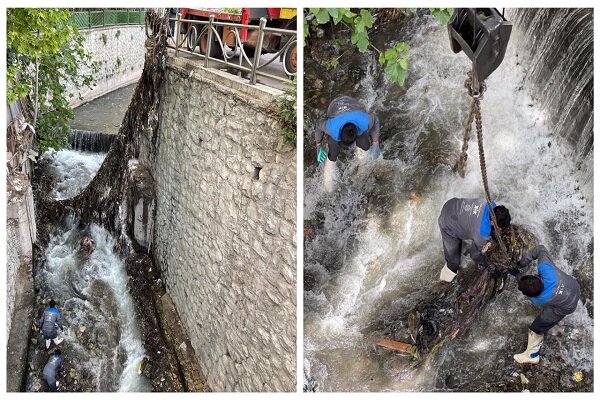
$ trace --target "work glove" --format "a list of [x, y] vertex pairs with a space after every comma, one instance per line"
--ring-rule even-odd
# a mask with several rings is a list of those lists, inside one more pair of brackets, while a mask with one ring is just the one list
[[371, 160], [375, 160], [379, 157], [381, 153], [379, 143], [373, 143], [371, 146], [369, 154], [369, 156]]
[[317, 161], [322, 164], [323, 163], [326, 161], [328, 156], [326, 148], [323, 146], [319, 146], [317, 154]]

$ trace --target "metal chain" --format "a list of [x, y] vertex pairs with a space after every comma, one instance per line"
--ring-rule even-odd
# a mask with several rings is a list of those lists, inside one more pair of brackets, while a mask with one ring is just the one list
[[481, 172], [483, 183], [486, 199], [490, 212], [492, 224], [494, 228], [496, 240], [499, 244], [502, 251], [506, 254], [506, 248], [501, 238], [501, 232], [497, 224], [495, 213], [493, 209], [489, 192], [487, 173], [483, 143], [483, 138], [480, 103], [480, 98], [474, 98], [475, 116], [476, 128], [478, 144], [480, 165]]
[[491, 216], [491, 221], [495, 231], [495, 237], [502, 251], [506, 253], [506, 248], [501, 238], [500, 230], [498, 226], [494, 211], [492, 206], [488, 183], [487, 172], [483, 142], [483, 136], [480, 101], [486, 88], [485, 83], [481, 81], [478, 95], [473, 97], [473, 83], [472, 74], [470, 71], [464, 85], [472, 99], [471, 107], [465, 128], [465, 132], [463, 140], [463, 145], [456, 168], [459, 175], [464, 178], [467, 157], [468, 143], [470, 139], [473, 119], [475, 119], [481, 173], [484, 188], [485, 196]]
[[[475, 114], [475, 99], [473, 96], [473, 83], [472, 74], [470, 71], [467, 78], [464, 83], [464, 86], [467, 90], [469, 96], [473, 98], [468, 116], [466, 120], [461, 153], [458, 160], [453, 169], [463, 178], [465, 175], [468, 147], [471, 136], [473, 122]], [[478, 98], [481, 99], [486, 88], [484, 81], [480, 85], [480, 89]]]
[[468, 155], [467, 153], [468, 149], [468, 145], [471, 137], [472, 125], [474, 117], [474, 109], [473, 102], [465, 124], [465, 129], [462, 146], [461, 153], [457, 162], [454, 168], [462, 179], [465, 175], [466, 163]]

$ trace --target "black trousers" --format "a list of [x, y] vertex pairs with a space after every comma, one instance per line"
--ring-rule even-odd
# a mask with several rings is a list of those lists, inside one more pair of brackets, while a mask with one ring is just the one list
[[455, 273], [457, 272], [460, 265], [461, 260], [462, 240], [454, 237], [448, 234], [441, 225], [440, 219], [438, 219], [438, 224], [441, 233], [444, 253], [445, 260], [449, 269]]
[[[339, 142], [335, 141], [331, 136], [327, 135], [328, 147], [328, 157], [330, 161], [336, 161], [343, 145]], [[356, 145], [363, 150], [367, 151], [371, 146], [371, 139], [369, 134], [365, 133], [357, 137], [355, 141]]]
[[565, 313], [565, 312], [552, 307], [545, 307], [542, 311], [535, 319], [530, 326], [530, 330], [538, 334], [543, 334], [549, 330], [565, 317], [567, 315], [573, 312], [574, 310], [570, 312]]

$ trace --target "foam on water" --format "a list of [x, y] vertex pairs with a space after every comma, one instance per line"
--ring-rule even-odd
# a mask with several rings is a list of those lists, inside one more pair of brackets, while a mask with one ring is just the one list
[[[411, 295], [436, 282], [444, 262], [437, 218], [444, 202], [453, 197], [475, 197], [483, 195], [476, 142], [473, 138], [469, 147], [466, 178], [462, 179], [450, 171], [447, 165], [455, 161], [462, 142], [463, 126], [469, 104], [463, 85], [469, 65], [464, 54], [454, 55], [449, 49], [447, 32], [430, 17], [423, 15], [410, 24], [410, 64], [406, 89], [389, 86], [371, 87], [381, 79], [368, 75], [381, 73], [381, 69], [367, 68], [367, 76], [357, 88], [360, 100], [373, 108], [381, 120], [383, 143], [383, 160], [364, 162], [352, 157], [338, 161], [339, 179], [333, 193], [322, 189], [323, 168], [307, 169], [305, 176], [304, 219], [322, 224], [318, 234], [305, 245], [305, 275], [311, 280], [304, 293], [305, 355], [320, 390], [429, 390], [440, 387], [438, 380], [451, 373], [465, 382], [492, 379], [498, 375], [486, 375], [490, 362], [507, 362], [526, 343], [526, 331], [537, 312], [512, 284], [479, 318], [469, 334], [446, 345], [437, 364], [425, 366], [414, 372], [399, 356], [379, 353], [361, 339], [360, 332], [385, 309], [400, 305], [412, 308]], [[592, 238], [592, 198], [583, 196], [579, 186], [584, 184], [570, 145], [547, 129], [545, 110], [523, 88], [525, 73], [522, 60], [518, 58], [519, 33], [515, 31], [502, 66], [490, 77], [482, 105], [484, 136], [488, 174], [492, 196], [509, 208], [514, 222], [526, 226], [549, 248], [560, 268], [570, 274], [592, 258], [589, 249]], [[570, 365], [564, 368], [592, 368], [592, 320], [581, 303], [576, 312], [560, 322], [578, 335], [577, 345], [565, 344], [561, 351]]]
[[56, 176], [56, 184], [53, 191], [52, 196], [58, 200], [70, 198], [75, 196], [83, 190], [91, 181], [99, 169], [105, 157], [105, 153], [85, 153], [80, 151], [70, 150], [65, 150], [55, 151], [51, 150], [43, 154], [45, 158], [53, 158], [51, 170]]

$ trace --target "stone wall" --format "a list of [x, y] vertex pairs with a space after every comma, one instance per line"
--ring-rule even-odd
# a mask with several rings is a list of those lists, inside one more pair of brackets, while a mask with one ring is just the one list
[[155, 184], [156, 200], [155, 232], [153, 250], [156, 263], [161, 269], [167, 288], [187, 329], [210, 388], [215, 391], [295, 391], [296, 373], [296, 150], [282, 142], [277, 123], [270, 108], [272, 100], [282, 92], [262, 86], [252, 86], [232, 75], [195, 66], [183, 59], [170, 59], [161, 106], [159, 135], [155, 160], [147, 160], [149, 152], [141, 149], [140, 158], [152, 167]]
[[68, 92], [74, 94], [69, 104], [74, 107], [132, 83], [136, 82], [139, 78], [143, 69], [145, 49], [145, 30], [143, 25], [129, 25], [88, 29], [80, 31], [85, 38], [85, 49], [92, 53], [93, 60], [98, 61], [100, 69], [96, 76], [97, 80], [93, 89], [83, 88], [81, 92], [83, 99], [79, 99], [76, 91], [72, 86]]

